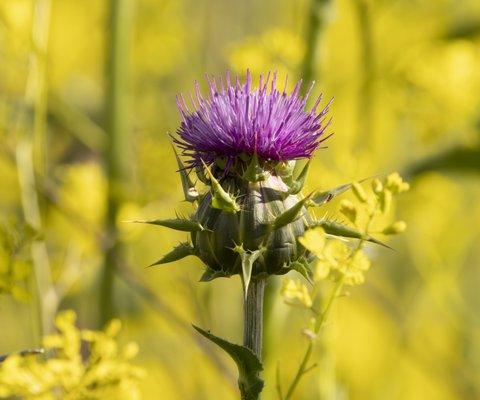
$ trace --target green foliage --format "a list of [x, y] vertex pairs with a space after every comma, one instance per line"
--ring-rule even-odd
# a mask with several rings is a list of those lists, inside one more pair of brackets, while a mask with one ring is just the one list
[[18, 230], [9, 224], [2, 224], [0, 228], [0, 295], [5, 294], [12, 295], [16, 300], [27, 301], [30, 297], [26, 289], [26, 283], [31, 271], [31, 261], [28, 249], [28, 245], [35, 234], [31, 229], [25, 226], [23, 230]]
[[[112, 320], [103, 331], [80, 330], [75, 326], [76, 316], [73, 311], [64, 311], [57, 316], [56, 323], [58, 333], [44, 337], [43, 346], [47, 352], [46, 356], [33, 356], [11, 355], [0, 365], [0, 398], [21, 398], [27, 400], [53, 400], [58, 399], [67, 400], [90, 399], [134, 400], [140, 398], [138, 384], [144, 375], [144, 370], [131, 364], [131, 360], [138, 352], [138, 346], [132, 342], [120, 348], [115, 338], [121, 327], [120, 320]], [[87, 353], [83, 352], [82, 344], [86, 345]]]
[[154, 220], [148, 221], [133, 221], [136, 223], [140, 223], [149, 224], [167, 227], [171, 229], [176, 230], [187, 232], [199, 232], [204, 230], [204, 228], [199, 222], [190, 219], [182, 218], [177, 218], [175, 219]]
[[178, 245], [172, 250], [161, 258], [161, 259], [150, 265], [150, 266], [154, 266], [168, 263], [180, 260], [190, 255], [195, 255], [195, 249], [187, 242], [183, 242]]
[[227, 352], [237, 365], [239, 374], [238, 383], [242, 395], [242, 399], [249, 400], [258, 400], [264, 385], [263, 381], [259, 377], [259, 373], [263, 370], [263, 366], [257, 356], [249, 349], [243, 346], [233, 344], [210, 333], [198, 327], [194, 326], [195, 329], [202, 335]]

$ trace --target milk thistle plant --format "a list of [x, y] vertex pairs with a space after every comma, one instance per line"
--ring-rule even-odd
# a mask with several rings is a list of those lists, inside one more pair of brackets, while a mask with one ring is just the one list
[[[242, 399], [258, 399], [264, 384], [260, 376], [263, 367], [261, 362], [264, 288], [269, 277], [296, 271], [309, 281], [314, 282], [316, 273], [312, 263], [324, 255], [312, 241], [312, 234], [334, 236], [359, 239], [362, 247], [365, 241], [381, 243], [364, 230], [324, 218], [316, 218], [311, 210], [321, 206], [353, 185], [348, 184], [326, 191], [315, 191], [305, 195], [301, 194], [313, 154], [329, 136], [326, 131], [330, 121], [327, 117], [330, 103], [320, 110], [321, 96], [308, 111], [306, 105], [311, 88], [303, 98], [300, 94], [301, 82], [297, 83], [291, 93], [278, 89], [276, 75], [260, 76], [258, 87], [252, 87], [252, 75], [248, 73], [243, 84], [236, 77], [233, 83], [228, 73], [219, 83], [209, 79], [209, 97], [202, 96], [198, 83], [191, 98], [192, 110], [182, 96], [178, 96], [178, 105], [182, 119], [177, 135], [173, 137], [174, 145], [179, 148], [185, 161], [175, 152], [185, 198], [194, 205], [194, 211], [189, 218], [179, 216], [165, 220], [139, 221], [190, 233], [190, 241], [181, 243], [153, 265], [157, 265], [175, 261], [190, 255], [198, 257], [206, 266], [200, 281], [206, 282], [218, 278], [239, 275], [242, 282], [244, 298], [244, 335], [243, 346], [231, 343], [195, 326], [198, 332], [218, 345], [232, 357], [239, 369], [238, 383]], [[305, 294], [302, 299], [304, 306], [313, 307], [313, 300], [307, 302], [309, 289], [288, 283], [284, 293], [295, 293], [286, 296], [297, 296], [297, 287]], [[192, 178], [193, 172], [205, 186], [205, 190], [198, 189]], [[329, 264], [331, 271], [343, 269]]]

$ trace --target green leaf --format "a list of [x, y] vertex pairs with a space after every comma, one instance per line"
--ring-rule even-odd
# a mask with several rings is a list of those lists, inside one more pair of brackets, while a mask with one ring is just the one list
[[469, 147], [454, 147], [436, 155], [434, 155], [418, 161], [406, 168], [404, 175], [408, 177], [413, 177], [433, 170], [442, 171], [449, 171], [461, 173], [468, 172], [478, 174], [480, 170], [480, 148], [476, 147], [470, 148]]
[[247, 168], [243, 174], [243, 178], [251, 182], [257, 182], [262, 181], [266, 179], [266, 171], [262, 169], [262, 168], [259, 163], [258, 155], [255, 152], [254, 154], [251, 158], [251, 160]]
[[233, 197], [228, 193], [226, 192], [218, 181], [213, 175], [207, 165], [203, 163], [205, 170], [207, 173], [210, 180], [210, 185], [213, 193], [212, 202], [212, 207], [218, 209], [228, 212], [232, 212], [232, 213], [240, 211], [240, 208]]
[[183, 242], [178, 245], [171, 251], [165, 255], [159, 260], [148, 267], [154, 266], [168, 263], [180, 260], [181, 259], [190, 255], [196, 255], [195, 248], [186, 242]]
[[195, 185], [191, 179], [183, 163], [178, 154], [174, 145], [172, 144], [173, 149], [176, 159], [178, 166], [182, 184], [185, 200], [189, 202], [193, 202], [197, 200], [199, 196], [199, 194], [195, 187]]
[[297, 261], [290, 262], [287, 267], [300, 273], [309, 283], [313, 283], [313, 274], [306, 260], [299, 261], [298, 259]]
[[216, 271], [209, 268], [207, 268], [200, 278], [200, 282], [207, 282], [211, 281], [215, 279], [224, 277], [226, 278], [232, 276], [227, 273], [223, 271]]
[[297, 219], [302, 209], [305, 205], [310, 199], [311, 195], [309, 195], [276, 217], [273, 225], [273, 229], [276, 230], [281, 228], [291, 223]]
[[335, 197], [343, 193], [349, 189], [352, 185], [352, 183], [348, 183], [329, 190], [317, 193], [312, 197], [312, 202], [315, 206], [319, 206], [330, 201]]
[[292, 182], [289, 186], [289, 194], [298, 194], [303, 188], [305, 184], [311, 160], [309, 159], [296, 179], [292, 180]]
[[193, 326], [200, 334], [214, 343], [228, 353], [237, 365], [239, 374], [238, 383], [242, 395], [242, 399], [247, 400], [258, 400], [264, 385], [263, 380], [258, 376], [263, 369], [263, 367], [257, 356], [249, 349], [243, 346], [231, 343], [208, 332], [194, 325]]
[[323, 220], [315, 222], [312, 226], [307, 227], [310, 229], [319, 226], [323, 228], [326, 234], [337, 236], [359, 239], [371, 242], [385, 247], [390, 248], [389, 246], [378, 240], [357, 230], [356, 228], [349, 226], [334, 221]]
[[191, 220], [184, 218], [176, 218], [172, 219], [159, 220], [139, 221], [132, 221], [135, 223], [141, 223], [162, 226], [172, 229], [180, 231], [189, 232], [197, 232], [206, 230], [198, 221]]

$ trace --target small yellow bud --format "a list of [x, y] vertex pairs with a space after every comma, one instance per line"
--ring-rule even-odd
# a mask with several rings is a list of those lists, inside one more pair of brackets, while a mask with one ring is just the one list
[[390, 190], [386, 189], [381, 193], [380, 200], [380, 207], [383, 214], [387, 213], [389, 210], [391, 205], [392, 199], [392, 193]]
[[388, 235], [401, 233], [405, 231], [407, 227], [407, 225], [405, 221], [397, 221], [384, 229], [381, 233]]
[[372, 182], [372, 189], [375, 194], [380, 194], [383, 190], [383, 185], [381, 181], [379, 179], [375, 178]]
[[354, 193], [360, 202], [364, 203], [367, 202], [367, 196], [364, 189], [363, 188], [358, 182], [354, 182], [352, 185], [352, 189]]
[[399, 172], [395, 172], [387, 176], [385, 183], [385, 187], [389, 189], [392, 193], [397, 194], [405, 192], [409, 190], [409, 185], [408, 183], [403, 181], [402, 177], [397, 173]]
[[353, 203], [349, 200], [348, 199], [344, 199], [340, 204], [340, 212], [346, 216], [351, 222], [355, 224], [356, 223], [357, 215], [357, 209]]

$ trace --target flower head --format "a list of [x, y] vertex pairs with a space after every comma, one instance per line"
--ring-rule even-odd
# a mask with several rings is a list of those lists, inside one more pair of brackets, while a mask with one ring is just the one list
[[330, 103], [318, 113], [317, 109], [322, 97], [319, 97], [310, 111], [305, 110], [308, 94], [304, 98], [300, 94], [301, 81], [297, 83], [291, 94], [276, 89], [276, 74], [268, 74], [265, 80], [261, 75], [258, 88], [252, 88], [252, 74], [247, 71], [246, 81], [242, 85], [237, 76], [235, 83], [231, 83], [230, 74], [226, 73], [226, 83], [222, 79], [219, 88], [215, 80], [208, 80], [210, 91], [209, 97], [203, 97], [197, 82], [192, 100], [194, 111], [190, 110], [181, 96], [176, 99], [183, 120], [177, 132], [178, 136], [175, 141], [189, 159], [189, 167], [202, 166], [202, 161], [208, 165], [220, 158], [225, 159], [231, 164], [239, 156], [257, 154], [259, 158], [268, 161], [283, 161], [310, 157], [324, 139], [323, 135], [328, 124], [324, 119]]

